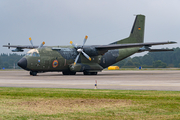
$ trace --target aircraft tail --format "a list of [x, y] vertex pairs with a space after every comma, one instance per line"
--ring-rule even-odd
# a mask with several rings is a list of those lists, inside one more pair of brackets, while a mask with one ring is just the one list
[[129, 37], [112, 43], [110, 44], [121, 44], [136, 43], [143, 43], [144, 41], [144, 32], [145, 20], [145, 16], [143, 15], [137, 15], [134, 22], [131, 32]]

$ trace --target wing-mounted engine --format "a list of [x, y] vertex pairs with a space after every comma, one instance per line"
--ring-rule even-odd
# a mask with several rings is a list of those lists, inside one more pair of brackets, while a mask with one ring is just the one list
[[77, 63], [78, 60], [81, 54], [90, 61], [91, 61], [91, 57], [89, 56], [95, 56], [99, 55], [98, 52], [94, 46], [85, 46], [84, 48], [84, 44], [86, 43], [88, 36], [85, 36], [83, 43], [83, 45], [81, 46], [76, 46], [71, 40], [70, 43], [73, 47], [74, 45], [74, 47], [77, 51], [79, 53], [76, 58], [74, 64], [69, 65], [70, 70], [73, 72], [84, 72], [86, 75], [86, 71], [88, 73], [92, 72], [98, 74], [96, 73], [103, 70], [103, 66], [102, 68], [98, 63], [88, 62], [90, 63]]
[[74, 63], [74, 67], [75, 66], [80, 56], [80, 54], [84, 55], [84, 57], [85, 57], [89, 60], [91, 61], [91, 59], [88, 54], [84, 52], [84, 48], [83, 48], [85, 43], [86, 43], [88, 36], [85, 36], [83, 43], [84, 44], [80, 47], [77, 47], [71, 40], [70, 43], [73, 47], [74, 45], [74, 47], [77, 51], [79, 53], [76, 58]]
[[12, 50], [12, 52], [23, 52], [25, 50], [21, 50], [23, 49], [17, 47], [16, 49]]
[[95, 56], [99, 55], [97, 49], [93, 46], [84, 46], [83, 51], [89, 55], [90, 56]]

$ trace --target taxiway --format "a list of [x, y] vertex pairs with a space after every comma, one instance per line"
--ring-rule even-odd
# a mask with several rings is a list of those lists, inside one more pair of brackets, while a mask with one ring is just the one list
[[69, 88], [90, 89], [94, 89], [95, 87], [95, 81], [97, 81], [97, 88], [100, 89], [109, 89], [130, 90], [165, 90], [180, 91], [180, 71], [176, 70], [150, 70], [124, 71], [118, 70], [120, 71], [107, 71], [99, 72], [98, 75], [84, 75], [81, 73], [77, 73], [77, 75], [65, 76], [60, 72], [58, 72], [38, 73], [38, 76], [30, 76], [28, 71], [18, 70], [16, 71], [0, 71], [0, 87], [26, 87], [47, 88]]

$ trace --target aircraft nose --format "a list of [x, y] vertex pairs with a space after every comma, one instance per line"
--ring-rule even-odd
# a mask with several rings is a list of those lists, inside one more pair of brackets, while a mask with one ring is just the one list
[[17, 64], [18, 64], [18, 66], [24, 69], [26, 69], [27, 65], [27, 59], [25, 58], [23, 58], [19, 60]]

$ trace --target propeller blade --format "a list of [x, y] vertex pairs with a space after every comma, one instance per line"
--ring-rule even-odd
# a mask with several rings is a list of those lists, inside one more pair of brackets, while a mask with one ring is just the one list
[[45, 44], [44, 40], [38, 48], [40, 48]]
[[33, 43], [31, 38], [30, 36], [29, 40], [33, 48]]
[[88, 59], [91, 61], [91, 59], [86, 53], [82, 51], [83, 55]]
[[83, 42], [82, 49], [85, 43], [86, 43], [88, 36], [86, 35]]
[[76, 48], [78, 47], [71, 41], [70, 40], [70, 44], [74, 46]]
[[80, 54], [81, 53], [79, 53], [76, 58], [74, 64], [75, 66], [77, 62], [78, 61]]

